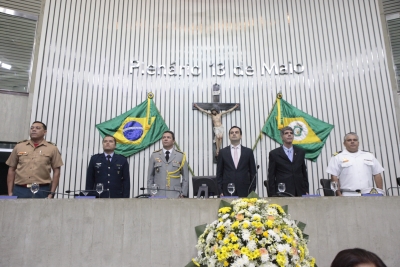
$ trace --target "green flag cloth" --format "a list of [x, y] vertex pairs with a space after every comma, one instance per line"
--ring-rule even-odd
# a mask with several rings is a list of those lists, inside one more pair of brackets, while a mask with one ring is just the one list
[[312, 161], [316, 161], [330, 133], [334, 126], [309, 115], [293, 106], [278, 96], [276, 102], [262, 130], [262, 132], [270, 137], [277, 142], [283, 144], [280, 134], [280, 129], [286, 126], [290, 126], [294, 131], [294, 137], [293, 144], [305, 149], [305, 158]]
[[168, 130], [168, 128], [158, 111], [150, 95], [149, 98], [134, 108], [112, 119], [96, 125], [96, 127], [99, 131], [102, 137], [106, 135], [115, 136], [117, 143], [115, 153], [128, 157], [144, 149], [159, 140], [162, 136], [163, 132]]

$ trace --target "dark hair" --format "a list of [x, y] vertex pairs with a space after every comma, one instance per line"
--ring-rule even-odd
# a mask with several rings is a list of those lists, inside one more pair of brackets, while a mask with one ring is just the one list
[[240, 135], [242, 135], [242, 131], [240, 127], [236, 126], [232, 126], [229, 131], [228, 133], [230, 134], [231, 129], [236, 128], [238, 128], [240, 132]]
[[375, 267], [387, 267], [381, 259], [375, 254], [369, 251], [359, 248], [356, 248], [352, 249], [348, 249], [340, 251], [336, 256], [331, 265], [331, 267], [353, 267], [358, 265], [359, 264], [367, 263], [371, 263], [375, 265]]
[[294, 132], [293, 128], [292, 128], [288, 126], [284, 127], [280, 130], [280, 136], [283, 137], [284, 136], [284, 132], [288, 130], [292, 131], [292, 134]]
[[170, 133], [172, 135], [172, 139], [175, 140], [175, 136], [173, 132], [168, 130], [169, 131], [166, 131], [162, 134], [164, 135], [166, 133]]
[[114, 139], [115, 144], [117, 144], [116, 138], [113, 136], [109, 135], [105, 135], [103, 139], [103, 142], [106, 137], [110, 137]]
[[47, 127], [43, 122], [39, 121], [34, 121], [32, 124], [32, 125], [36, 123], [42, 124], [45, 131], [46, 129], [47, 131]]

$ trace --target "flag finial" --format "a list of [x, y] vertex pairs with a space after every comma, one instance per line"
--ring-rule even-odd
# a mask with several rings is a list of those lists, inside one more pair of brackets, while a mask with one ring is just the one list
[[283, 96], [282, 93], [278, 93], [277, 96], [278, 99], [282, 99]]
[[149, 99], [152, 99], [154, 96], [155, 95], [151, 92], [149, 92], [147, 96], [148, 96]]

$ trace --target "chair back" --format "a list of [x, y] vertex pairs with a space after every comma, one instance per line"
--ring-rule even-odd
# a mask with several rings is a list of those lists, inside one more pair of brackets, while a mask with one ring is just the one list
[[320, 179], [320, 183], [323, 189], [324, 195], [325, 196], [334, 196], [334, 193], [332, 189], [331, 191], [331, 185], [330, 187], [331, 180], [329, 179], [322, 179], [324, 178]]

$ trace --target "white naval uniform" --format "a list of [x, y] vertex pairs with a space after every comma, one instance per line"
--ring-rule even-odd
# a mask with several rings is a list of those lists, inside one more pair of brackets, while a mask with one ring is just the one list
[[[360, 190], [373, 187], [373, 175], [375, 175], [383, 172], [384, 170], [382, 166], [374, 156], [372, 153], [359, 150], [355, 153], [351, 153], [345, 149], [342, 152], [331, 158], [326, 172], [330, 174], [339, 177], [340, 185], [341, 189]], [[354, 193], [347, 192], [343, 192], [342, 196], [353, 196]]]

